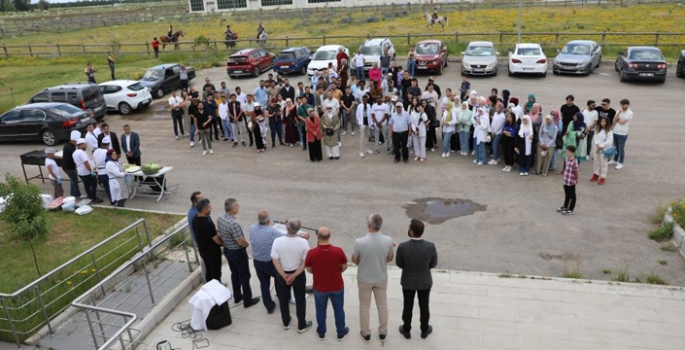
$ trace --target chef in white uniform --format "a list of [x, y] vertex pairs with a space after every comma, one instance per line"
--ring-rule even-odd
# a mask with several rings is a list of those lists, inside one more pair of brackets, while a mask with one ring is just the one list
[[108, 135], [102, 139], [101, 147], [94, 150], [93, 153], [93, 161], [97, 174], [98, 180], [105, 190], [108, 198], [113, 206], [115, 201], [112, 198], [109, 182], [106, 170], [105, 171], [107, 153], [111, 143], [111, 139]]
[[106, 154], [107, 155], [106, 166], [106, 171], [109, 181], [109, 187], [111, 192], [113, 205], [124, 207], [125, 202], [129, 195], [129, 190], [127, 181], [130, 177], [126, 173], [118, 160], [118, 154], [113, 150], [108, 150]]

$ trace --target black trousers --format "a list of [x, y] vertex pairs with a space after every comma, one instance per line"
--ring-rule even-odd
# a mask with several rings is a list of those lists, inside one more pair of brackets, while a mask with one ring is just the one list
[[128, 157], [127, 155], [127, 162], [130, 164], [134, 164], [138, 166], [141, 166], [141, 158], [140, 156], [134, 157]]
[[321, 140], [316, 140], [316, 141], [308, 143], [309, 147], [309, 153], [310, 159], [312, 162], [317, 161], [321, 161], [323, 156], [322, 155], [322, 151]]
[[176, 110], [172, 111], [172, 116], [174, 131], [175, 136], [179, 136], [178, 132], [180, 127], [180, 134], [184, 136], [183, 119], [183, 110], [179, 109], [180, 110]]
[[253, 133], [254, 135], [254, 139], [256, 142], [256, 148], [257, 150], [266, 149], [266, 146], [264, 142], [265, 140], [262, 138], [261, 131], [259, 124], [257, 124], [252, 127], [254, 127], [251, 134], [250, 132], [251, 145], [253, 143], [252, 136]]
[[430, 289], [424, 290], [413, 290], [403, 289], [403, 301], [404, 301], [402, 317], [403, 323], [403, 328], [405, 332], [410, 332], [412, 327], [411, 326], [413, 314], [413, 308], [415, 296], [418, 294], [418, 300], [420, 312], [420, 328], [422, 333], [428, 330], [430, 317], [429, 304]]
[[503, 145], [504, 159], [505, 165], [509, 166], [513, 166], [514, 165], [515, 155], [515, 141], [514, 137], [503, 136]]
[[437, 137], [436, 128], [430, 122], [426, 135], [426, 149], [435, 148], [437, 144]]
[[408, 137], [408, 130], [403, 132], [392, 132], [392, 141], [394, 150], [395, 160], [399, 161], [401, 156], [404, 161], [407, 161], [409, 156], [408, 151], [407, 145]]
[[[298, 330], [306, 328], [306, 301], [305, 296], [306, 278], [304, 272], [297, 276], [291, 285], [288, 285], [284, 279], [278, 274], [276, 278], [276, 287], [279, 303], [283, 325], [286, 326], [290, 324], [291, 320], [289, 303], [291, 298], [291, 289], [294, 294], [296, 305], [296, 313], [298, 320]], [[290, 274], [295, 271], [285, 271], [286, 274]]]
[[230, 250], [224, 248], [224, 254], [228, 262], [231, 273], [231, 279], [234, 298], [238, 303], [241, 299], [247, 302], [252, 302], [252, 292], [250, 284], [250, 280], [251, 276], [249, 266], [249, 258], [246, 249]]
[[88, 198], [94, 201], [96, 200], [97, 180], [95, 176], [91, 176], [89, 175], [83, 176], [79, 175], [79, 177], [83, 183], [86, 193], [88, 196]]
[[563, 207], [569, 210], [573, 211], [576, 203], [576, 190], [575, 185], [571, 186], [568, 186], [564, 185], [565, 198]]
[[[188, 81], [187, 79], [184, 79], [180, 80], [180, 89], [183, 91], [187, 91], [189, 86]], [[157, 56], [157, 51], [156, 54]]]
[[208, 282], [214, 279], [221, 282], [221, 255], [220, 251], [218, 254], [214, 251], [210, 252], [204, 251], [200, 251], [199, 253], [205, 265], [205, 282]]

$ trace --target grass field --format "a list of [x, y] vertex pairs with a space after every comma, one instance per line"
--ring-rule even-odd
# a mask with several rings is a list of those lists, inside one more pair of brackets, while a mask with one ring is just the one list
[[[80, 30], [64, 33], [45, 33], [2, 39], [0, 45], [59, 45], [103, 44], [103, 47], [87, 49], [104, 52], [113, 48], [117, 52], [117, 78], [138, 78], [147, 67], [164, 62], [189, 62], [197, 68], [222, 64], [230, 53], [221, 46], [195, 47], [196, 52], [174, 53], [163, 53], [159, 61], [147, 55], [143, 46], [129, 47], [125, 44], [144, 44], [156, 36], [165, 35], [169, 23], [186, 32], [183, 41], [191, 43], [200, 37], [222, 41], [225, 26], [229, 23], [242, 39], [253, 38], [258, 22], [263, 22], [271, 38], [303, 38], [289, 40], [289, 46], [320, 46], [322, 39], [312, 39], [313, 36], [368, 36], [414, 34], [408, 44], [406, 37], [393, 39], [399, 54], [406, 52], [408, 45], [430, 37], [414, 35], [430, 32], [454, 34], [444, 38], [454, 58], [470, 40], [487, 40], [506, 43], [499, 48], [502, 54], [506, 54], [505, 48], [516, 40], [515, 36], [505, 35], [476, 36], [468, 33], [512, 33], [516, 32], [517, 10], [513, 8], [444, 11], [440, 14], [449, 17], [449, 28], [427, 30], [420, 10], [405, 13], [400, 7], [380, 7], [380, 11], [347, 9], [306, 9], [301, 12], [279, 13], [275, 11], [224, 13], [198, 17], [178, 15], [171, 18], [157, 18], [156, 24], [140, 23]], [[569, 7], [541, 7], [525, 8], [523, 16], [523, 32], [551, 32], [560, 35], [524, 35], [522, 40], [543, 43], [550, 55], [566, 41], [579, 38], [577, 32], [605, 32], [604, 58], [612, 58], [621, 46], [632, 44], [653, 45], [655, 39], [653, 35], [618, 36], [611, 32], [654, 32], [685, 33], [685, 7], [675, 4], [661, 5], [639, 5], [624, 7], [579, 6]], [[0, 58], [0, 113], [24, 102], [33, 94], [43, 88], [61, 83], [86, 80], [82, 69], [88, 61], [101, 70], [97, 75], [98, 82], [108, 80], [105, 54], [80, 55], [70, 54], [68, 50], [81, 50], [80, 47], [62, 48], [62, 58], [58, 54], [56, 48], [35, 48], [33, 52], [49, 50], [51, 54], [32, 58], [27, 56]], [[353, 50], [362, 42], [361, 38], [347, 39], [328, 39], [327, 43], [338, 43], [346, 45]], [[660, 44], [685, 44], [685, 34], [676, 36], [660, 36]], [[681, 46], [663, 48], [670, 61], [674, 61]], [[285, 40], [268, 44], [273, 49], [285, 46]], [[601, 35], [583, 37], [601, 42]], [[192, 51], [192, 44], [184, 44], [181, 49]], [[29, 52], [27, 47], [8, 51]], [[139, 16], [150, 16], [148, 12], [141, 10]], [[238, 47], [245, 47], [250, 43], [240, 43]]]

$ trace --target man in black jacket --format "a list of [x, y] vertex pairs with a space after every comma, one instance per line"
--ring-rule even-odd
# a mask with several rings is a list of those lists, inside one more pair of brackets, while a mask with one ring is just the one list
[[119, 140], [114, 132], [110, 132], [109, 124], [103, 123], [101, 127], [103, 132], [98, 135], [98, 147], [102, 147], [102, 141], [106, 136], [110, 137], [111, 141], [110, 149], [112, 149], [116, 152], [118, 156], [121, 156], [121, 149]]
[[284, 101], [286, 101], [289, 97], [294, 104], [295, 98], [295, 90], [291, 85], [290, 87], [289, 80], [285, 78], [284, 82], [284, 86], [280, 89], [280, 94]]
[[412, 313], [415, 295], [418, 294], [420, 316], [421, 338], [426, 339], [432, 332], [432, 328], [429, 324], [430, 315], [429, 308], [429, 300], [430, 290], [433, 284], [430, 269], [437, 267], [437, 250], [433, 243], [423, 240], [424, 224], [420, 220], [412, 219], [409, 228], [408, 234], [411, 239], [398, 245], [396, 256], [396, 265], [402, 269], [401, 282], [403, 293], [404, 304], [402, 318], [404, 324], [399, 326], [399, 332], [407, 339], [411, 338], [410, 332], [413, 313]]

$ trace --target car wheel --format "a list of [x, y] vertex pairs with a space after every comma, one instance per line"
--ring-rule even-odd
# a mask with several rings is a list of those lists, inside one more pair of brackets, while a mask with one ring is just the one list
[[658, 81], [659, 84], [664, 84], [666, 79], [664, 78], [659, 80]]
[[301, 70], [301, 74], [303, 75], [307, 75], [307, 66], [303, 66]]
[[678, 60], [676, 68], [676, 76], [679, 78], [683, 78], [683, 72], [682, 61], [680, 60]]
[[133, 109], [132, 108], [129, 104], [125, 102], [121, 102], [118, 107], [119, 111], [122, 115], [127, 115], [131, 113]]
[[162, 88], [160, 88], [156, 90], [155, 93], [154, 93], [157, 98], [163, 98], [164, 96], [164, 92]]
[[48, 146], [52, 146], [56, 144], [57, 142], [57, 138], [55, 134], [50, 130], [48, 129], [49, 130], [44, 130], [41, 134], [41, 138], [44, 144]]
[[620, 72], [618, 65], [618, 61], [616, 61], [614, 67], [616, 72]]
[[436, 74], [438, 75], [442, 75], [443, 74], [444, 66], [445, 65], [441, 64], [439, 69]]
[[447, 67], [448, 65], [448, 58], [449, 58], [447, 54], [445, 57], [444, 64], [444, 66]]
[[545, 72], [541, 74], [541, 78], [542, 76], [543, 78], [547, 76], [547, 71], [545, 71]]
[[258, 67], [255, 67], [252, 74], [254, 78], [255, 77], [259, 77], [260, 71]]
[[620, 81], [622, 82], [626, 82], [628, 80], [625, 76], [623, 71], [620, 71]]
[[583, 75], [588, 76], [591, 74], [592, 70], [592, 63], [589, 63], [587, 67], [586, 68], [586, 73]]

